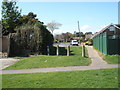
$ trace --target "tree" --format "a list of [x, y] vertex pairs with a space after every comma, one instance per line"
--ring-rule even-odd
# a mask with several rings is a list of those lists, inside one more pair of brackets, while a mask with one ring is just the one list
[[66, 41], [66, 42], [71, 40], [73, 36], [73, 34], [69, 32], [65, 32], [67, 33], [64, 33], [56, 35], [55, 35], [54, 39], [55, 37], [55, 41], [63, 42]]
[[[0, 39], [2, 36], [2, 22], [0, 20]], [[1, 42], [0, 41], [0, 43], [1, 43]]]
[[73, 35], [76, 37], [82, 36], [83, 34], [83, 32], [77, 32]]
[[16, 31], [14, 30], [17, 25], [18, 25], [20, 16], [21, 16], [21, 10], [18, 10], [18, 6], [16, 6], [16, 1], [10, 0], [12, 1], [4, 0], [3, 0], [2, 5], [2, 27], [3, 25], [2, 32], [5, 36], [6, 35], [10, 33], [12, 33]]
[[43, 22], [42, 22], [37, 19], [36, 18], [37, 15], [31, 12], [26, 15], [21, 16], [19, 20], [19, 24], [21, 24], [15, 28], [16, 33], [14, 33], [10, 34], [11, 43], [9, 44], [11, 44], [10, 47], [10, 56], [17, 56], [21, 55], [24, 56], [32, 54], [47, 54], [47, 46], [52, 47], [53, 45], [53, 35], [47, 30], [45, 25], [43, 25]]
[[63, 37], [64, 37], [64, 41], [68, 42], [69, 41], [70, 41], [72, 37], [72, 33], [68, 32], [64, 33], [62, 33]]
[[16, 33], [14, 33], [10, 34], [10, 40], [11, 42], [10, 45], [11, 43], [10, 48], [10, 56], [20, 56], [18, 55], [26, 56], [32, 54], [47, 54], [47, 46], [49, 46], [49, 47], [53, 45], [53, 35], [48, 31], [44, 25], [38, 22], [39, 23], [33, 24], [29, 24], [29, 23], [22, 25], [14, 30], [16, 30]]
[[63, 24], [61, 24], [57, 22], [53, 21], [49, 23], [48, 22], [47, 27], [52, 33], [52, 35], [55, 29], [59, 29], [59, 27]]
[[41, 23], [36, 17], [38, 16], [32, 12], [29, 12], [28, 15], [24, 15], [20, 17], [19, 21], [21, 25], [27, 24], [27, 23], [31, 24], [35, 24], [36, 22], [40, 22], [42, 25], [43, 23], [42, 21]]
[[90, 34], [92, 34], [92, 32], [86, 32], [85, 35]]

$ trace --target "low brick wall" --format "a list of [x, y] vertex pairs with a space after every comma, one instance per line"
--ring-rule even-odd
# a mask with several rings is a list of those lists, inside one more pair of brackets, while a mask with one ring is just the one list
[[8, 57], [8, 53], [4, 53], [0, 52], [0, 58], [3, 58]]

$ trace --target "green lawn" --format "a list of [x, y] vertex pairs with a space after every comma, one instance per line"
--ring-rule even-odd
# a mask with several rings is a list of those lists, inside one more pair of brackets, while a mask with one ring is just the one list
[[[91, 62], [90, 58], [85, 58], [81, 56], [81, 47], [71, 47], [71, 54], [70, 56], [66, 56], [65, 54], [65, 50], [63, 48], [61, 48], [60, 53], [61, 51], [63, 52], [62, 54], [64, 55], [57, 56], [53, 55], [53, 56], [42, 55], [34, 57], [30, 57], [23, 59], [19, 61], [15, 64], [6, 68], [5, 69], [5, 70], [20, 69], [36, 68], [51, 67], [56, 67], [71, 66], [88, 66]], [[64, 53], [63, 51], [64, 50]]]
[[22, 74], [9, 74], [3, 75], [2, 80], [3, 81], [2, 84], [3, 88], [118, 88], [118, 69], [116, 68], [112, 69], [108, 69], [94, 70], [78, 71], [74, 71], [58, 72], [41, 73]]
[[120, 64], [120, 55], [106, 55], [102, 58], [110, 64]]
[[2, 75], [0, 75], [0, 90], [2, 90]]
[[97, 50], [99, 54], [103, 59], [104, 60], [109, 64], [120, 64], [120, 55], [105, 55], [99, 51], [96, 47], [92, 47], [96, 50]]

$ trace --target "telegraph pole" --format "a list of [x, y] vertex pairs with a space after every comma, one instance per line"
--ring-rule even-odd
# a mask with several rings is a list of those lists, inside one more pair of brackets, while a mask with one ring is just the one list
[[[80, 31], [79, 20], [78, 22], [78, 26], [79, 36], [79, 40], [80, 38]], [[80, 43], [80, 40], [79, 41]]]

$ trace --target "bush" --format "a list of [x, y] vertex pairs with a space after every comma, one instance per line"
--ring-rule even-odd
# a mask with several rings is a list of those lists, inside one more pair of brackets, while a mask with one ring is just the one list
[[51, 33], [46, 29], [46, 27], [39, 23], [39, 24], [32, 25], [30, 24], [26, 24], [19, 27], [15, 29], [16, 31], [16, 33], [10, 35], [10, 42], [11, 40], [10, 45], [11, 43], [10, 48], [10, 56], [27, 56], [31, 54], [47, 54], [47, 46], [52, 46], [53, 44], [53, 37]]

